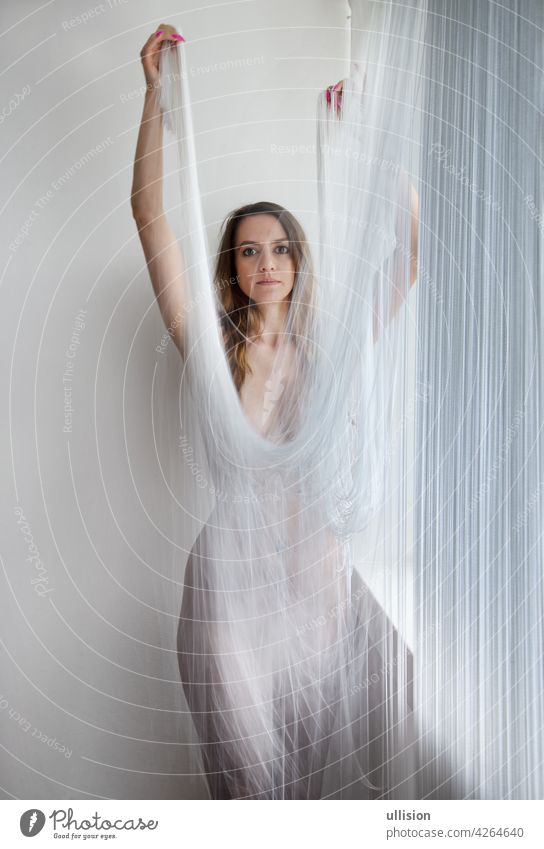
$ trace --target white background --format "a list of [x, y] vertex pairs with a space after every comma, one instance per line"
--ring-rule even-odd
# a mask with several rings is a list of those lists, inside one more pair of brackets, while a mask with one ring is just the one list
[[[99, 4], [51, 1], [2, 4], [2, 248], [1, 375], [4, 403], [2, 529], [0, 760], [1, 798], [204, 798], [204, 782], [184, 775], [195, 767], [187, 749], [178, 745], [180, 684], [157, 682], [157, 671], [176, 668], [157, 648], [156, 610], [167, 595], [173, 610], [180, 608], [184, 555], [179, 556], [177, 580], [163, 585], [159, 576], [171, 553], [161, 529], [167, 497], [154, 450], [150, 396], [163, 328], [154, 300], [130, 207], [132, 166], [143, 99], [139, 49], [161, 21], [174, 24], [187, 38], [202, 193], [212, 254], [219, 225], [228, 210], [248, 201], [270, 199], [291, 208], [313, 236], [315, 221], [315, 108], [318, 91], [345, 75], [349, 50], [349, 9], [345, 0], [252, 0], [198, 4], [185, 0], [152, 4], [130, 0]], [[173, 150], [165, 154], [165, 201], [174, 224], [178, 200]], [[182, 547], [190, 548], [199, 523], [181, 522]], [[73, 408], [70, 432], [64, 432], [67, 398]], [[297, 153], [278, 153], [280, 145], [298, 145]], [[68, 359], [72, 364], [72, 381], [63, 381]], [[231, 61], [239, 67], [216, 68], [216, 63]], [[194, 512], [189, 488], [186, 508]]]

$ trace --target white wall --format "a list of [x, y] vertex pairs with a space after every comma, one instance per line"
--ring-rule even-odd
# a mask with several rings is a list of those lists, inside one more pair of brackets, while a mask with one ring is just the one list
[[[273, 199], [292, 209], [313, 233], [315, 221], [314, 166], [315, 102], [318, 91], [344, 75], [348, 50], [348, 8], [345, 0], [212, 2], [195, 9], [195, 2], [164, 0], [156, 18], [149, 3], [117, 0], [96, 4], [61, 0], [49, 5], [11, 2], [2, 3], [2, 227], [3, 238], [1, 331], [4, 426], [1, 636], [3, 644], [0, 713], [2, 798], [180, 798], [205, 795], [202, 779], [183, 776], [192, 769], [187, 747], [179, 746], [179, 682], [156, 680], [175, 665], [158, 642], [155, 611], [168, 591], [175, 611], [180, 601], [182, 574], [164, 590], [164, 565], [172, 555], [162, 527], [167, 496], [154, 448], [150, 398], [154, 374], [161, 356], [154, 351], [163, 332], [130, 211], [132, 164], [142, 104], [139, 50], [161, 21], [174, 23], [187, 38], [202, 190], [212, 249], [221, 217], [234, 206], [255, 199]], [[172, 173], [165, 183], [165, 199], [174, 220], [178, 186]], [[182, 521], [181, 537], [189, 548], [198, 522]], [[171, 150], [165, 158], [166, 172], [176, 167]], [[239, 65], [220, 70], [214, 64], [231, 60]], [[277, 152], [280, 145], [298, 146], [294, 153]]]

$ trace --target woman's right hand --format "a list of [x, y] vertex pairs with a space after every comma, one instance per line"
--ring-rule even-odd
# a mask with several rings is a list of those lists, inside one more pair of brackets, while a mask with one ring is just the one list
[[146, 81], [149, 88], [154, 88], [158, 85], [160, 76], [159, 63], [160, 49], [163, 41], [176, 41], [181, 42], [185, 40], [177, 31], [173, 26], [161, 23], [155, 32], [149, 38], [144, 45], [140, 53], [143, 68]]

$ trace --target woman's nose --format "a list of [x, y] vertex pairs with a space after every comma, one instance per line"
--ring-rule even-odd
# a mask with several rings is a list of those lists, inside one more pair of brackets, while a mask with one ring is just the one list
[[261, 261], [261, 270], [263, 271], [267, 269], [273, 270], [274, 266], [272, 252], [268, 248], [264, 248], [263, 251]]

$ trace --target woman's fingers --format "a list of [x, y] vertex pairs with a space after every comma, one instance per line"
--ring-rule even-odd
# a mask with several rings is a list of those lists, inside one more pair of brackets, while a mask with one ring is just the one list
[[335, 107], [338, 114], [340, 113], [342, 98], [343, 84], [343, 80], [342, 80], [333, 85], [328, 86], [326, 90], [326, 97], [327, 103], [332, 104], [334, 102]]
[[140, 53], [145, 75], [148, 83], [156, 83], [159, 71], [159, 59], [161, 47], [163, 42], [168, 42], [173, 43], [186, 41], [176, 30], [173, 26], [162, 23], [158, 28], [148, 39], [144, 45]]
[[150, 56], [157, 53], [160, 48], [163, 41], [176, 41], [181, 42], [185, 41], [184, 37], [179, 34], [174, 26], [164, 24], [160, 24], [156, 31], [152, 33], [144, 45], [140, 54], [142, 58]]
[[172, 40], [185, 41], [184, 37], [177, 32], [176, 28], [170, 25], [164, 24], [160, 24], [155, 34], [161, 41], [169, 39]]

